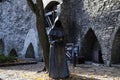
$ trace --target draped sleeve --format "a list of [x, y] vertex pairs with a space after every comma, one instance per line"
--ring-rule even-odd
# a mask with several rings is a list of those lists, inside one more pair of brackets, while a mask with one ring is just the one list
[[64, 35], [65, 37], [64, 31], [62, 29], [54, 28], [50, 30], [49, 35], [49, 42], [54, 41], [59, 44], [63, 44], [64, 40]]

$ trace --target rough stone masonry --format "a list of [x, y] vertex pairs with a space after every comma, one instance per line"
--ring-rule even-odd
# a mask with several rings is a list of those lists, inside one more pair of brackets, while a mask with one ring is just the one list
[[[68, 0], [63, 0], [63, 16], [66, 15], [67, 13], [69, 16], [69, 18], [62, 18], [68, 22], [63, 24], [68, 28], [67, 32], [69, 37], [69, 41], [75, 43], [79, 43], [80, 49], [80, 55], [82, 55], [86, 57], [87, 58], [92, 58], [91, 60], [89, 59], [87, 60], [98, 62], [98, 60], [94, 57], [98, 57], [99, 60], [100, 58], [99, 54], [103, 54], [101, 56], [104, 62], [102, 62], [108, 66], [111, 64], [109, 63], [120, 63], [120, 50], [119, 52], [120, 46], [120, 8], [120, 0], [74, 0], [66, 1]], [[65, 10], [66, 8], [69, 9], [66, 14]], [[99, 48], [96, 48], [97, 47]]]
[[25, 57], [25, 53], [26, 53], [28, 46], [29, 48], [29, 46], [31, 42], [34, 49], [32, 50], [34, 50], [35, 58], [41, 58], [39, 57], [40, 52], [38, 40], [37, 35], [37, 31], [35, 25], [36, 27], [35, 21], [35, 17], [34, 15], [29, 8], [27, 4], [26, 0], [18, 0], [20, 1], [14, 0], [2, 0], [4, 1], [0, 2], [0, 39], [2, 39], [1, 41], [3, 42], [4, 46], [0, 46], [5, 48], [4, 49], [2, 53], [0, 54], [4, 53], [5, 55], [9, 55], [9, 54], [12, 49], [16, 50], [18, 57]]
[[[12, 50], [13, 52], [14, 50], [14, 54], [16, 51], [16, 55], [17, 54], [19, 58], [26, 58], [24, 57], [30, 58], [28, 57], [32, 58], [31, 55], [35, 55], [34, 56], [33, 58], [37, 59], [41, 59], [42, 56], [38, 39], [38, 36], [36, 28], [36, 21], [35, 16], [31, 10], [30, 9], [26, 1], [27, 0], [18, 0], [20, 1], [14, 0], [1, 0], [0, 3], [0, 54], [10, 55]], [[60, 4], [61, 0], [43, 0], [44, 5], [44, 9], [50, 2], [58, 1]], [[33, 0], [34, 2], [37, 0]], [[25, 54], [30, 54], [28, 55]]]

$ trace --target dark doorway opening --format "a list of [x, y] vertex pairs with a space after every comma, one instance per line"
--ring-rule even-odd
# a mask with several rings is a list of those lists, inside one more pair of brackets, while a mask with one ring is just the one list
[[89, 61], [97, 63], [103, 63], [102, 54], [100, 45], [95, 34], [92, 29], [89, 29], [89, 30], [85, 36], [83, 40], [81, 50], [80, 51], [81, 55], [85, 57], [85, 61]]
[[35, 58], [35, 54], [34, 49], [32, 44], [31, 42], [27, 49], [25, 56], [25, 58]]
[[119, 29], [116, 34], [113, 42], [112, 49], [112, 51], [111, 54], [112, 52], [111, 57], [111, 63], [114, 64], [120, 64], [120, 29]]
[[1, 0], [0, 0], [1, 3], [3, 1]]
[[4, 48], [4, 43], [2, 39], [0, 39], [0, 54], [3, 54]]
[[9, 56], [19, 57], [18, 56], [16, 50], [14, 48], [10, 51]]

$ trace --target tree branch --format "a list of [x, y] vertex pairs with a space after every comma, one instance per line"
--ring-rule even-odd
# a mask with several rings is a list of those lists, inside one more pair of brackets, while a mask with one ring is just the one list
[[37, 4], [36, 4], [39, 10], [39, 14], [43, 15], [44, 17], [44, 12], [43, 1], [41, 0], [36, 0]]
[[34, 4], [32, 0], [27, 0], [27, 2], [31, 10], [35, 13], [36, 13], [36, 4]]
[[39, 8], [43, 8], [43, 1], [41, 0], [36, 0], [37, 4], [37, 5]]

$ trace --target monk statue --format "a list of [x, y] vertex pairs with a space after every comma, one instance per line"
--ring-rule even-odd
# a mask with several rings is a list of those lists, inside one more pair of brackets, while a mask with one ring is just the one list
[[60, 79], [67, 78], [69, 76], [69, 72], [65, 53], [65, 47], [64, 49], [65, 45], [65, 35], [62, 25], [61, 21], [58, 19], [56, 21], [55, 19], [54, 25], [50, 31], [49, 34], [50, 51], [50, 58], [49, 62], [50, 60], [49, 65], [49, 76], [54, 79]]

